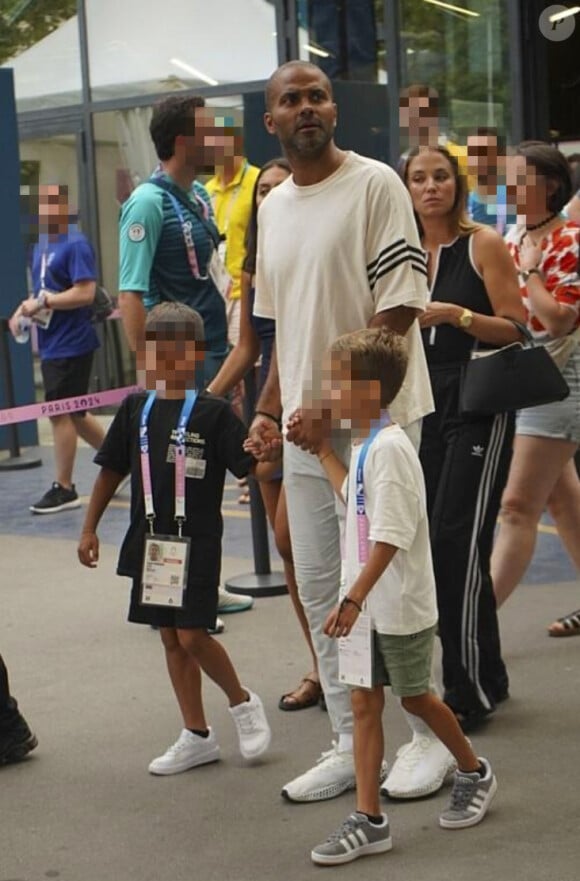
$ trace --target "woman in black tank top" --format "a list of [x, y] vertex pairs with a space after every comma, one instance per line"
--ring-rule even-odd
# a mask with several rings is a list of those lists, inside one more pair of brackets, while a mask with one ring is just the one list
[[403, 172], [410, 193], [428, 265], [430, 300], [420, 322], [436, 408], [424, 421], [420, 457], [425, 475], [439, 610], [439, 628], [443, 652], [444, 699], [456, 713], [465, 731], [475, 729], [492, 713], [497, 703], [508, 696], [508, 678], [501, 656], [497, 618], [490, 572], [490, 555], [501, 494], [508, 472], [514, 428], [513, 414], [474, 418], [460, 414], [459, 396], [462, 371], [477, 344], [496, 347], [519, 340], [519, 332], [508, 319], [525, 320], [516, 275], [507, 247], [493, 229], [471, 223], [465, 215], [466, 186], [454, 158], [442, 147], [412, 149]]

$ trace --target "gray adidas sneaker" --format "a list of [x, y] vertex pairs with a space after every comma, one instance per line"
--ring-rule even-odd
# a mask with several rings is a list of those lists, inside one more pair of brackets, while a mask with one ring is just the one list
[[339, 829], [330, 835], [324, 842], [313, 849], [311, 853], [311, 860], [318, 865], [336, 865], [350, 862], [362, 856], [386, 852], [392, 849], [392, 842], [387, 815], [382, 813], [383, 821], [381, 825], [373, 825], [364, 814], [355, 811], [344, 822]]
[[459, 771], [455, 772], [454, 783], [449, 807], [440, 816], [439, 822], [441, 827], [449, 829], [464, 828], [478, 824], [485, 816], [497, 790], [497, 782], [489, 763], [485, 758], [479, 758], [480, 763], [485, 769], [485, 774], [482, 778], [478, 772], [468, 773]]

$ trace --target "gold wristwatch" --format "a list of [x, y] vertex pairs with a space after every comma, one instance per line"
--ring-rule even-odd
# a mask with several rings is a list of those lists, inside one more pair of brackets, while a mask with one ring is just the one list
[[464, 309], [461, 314], [459, 318], [459, 327], [463, 329], [467, 329], [471, 326], [473, 319], [473, 312], [468, 309]]

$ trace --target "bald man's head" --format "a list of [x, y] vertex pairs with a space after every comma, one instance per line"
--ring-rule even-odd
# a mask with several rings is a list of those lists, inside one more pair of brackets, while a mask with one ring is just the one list
[[274, 100], [282, 83], [289, 75], [300, 70], [314, 74], [320, 77], [329, 93], [331, 97], [333, 93], [331, 82], [326, 74], [316, 65], [309, 62], [298, 60], [294, 60], [286, 63], [277, 68], [270, 77], [266, 85], [265, 92], [265, 97], [266, 109], [270, 112]]

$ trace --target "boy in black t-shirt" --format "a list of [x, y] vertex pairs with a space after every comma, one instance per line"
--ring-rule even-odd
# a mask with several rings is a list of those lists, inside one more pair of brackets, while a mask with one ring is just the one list
[[148, 313], [144, 341], [138, 352], [138, 365], [145, 371], [147, 387], [155, 391], [131, 395], [123, 402], [94, 461], [102, 467], [93, 489], [78, 549], [80, 563], [94, 569], [99, 559], [98, 523], [121, 480], [131, 473], [131, 521], [121, 548], [117, 572], [133, 579], [128, 620], [159, 627], [169, 673], [185, 725], [176, 743], [148, 766], [151, 774], [170, 775], [219, 759], [219, 748], [213, 730], [207, 726], [201, 697], [201, 669], [225, 692], [238, 733], [241, 754], [252, 760], [268, 749], [271, 733], [259, 696], [243, 687], [224, 648], [206, 631], [216, 623], [223, 526], [221, 508], [226, 468], [241, 478], [251, 470], [252, 458], [242, 450], [247, 430], [225, 400], [190, 391], [197, 368], [204, 362], [202, 317], [182, 303], [164, 302]]

